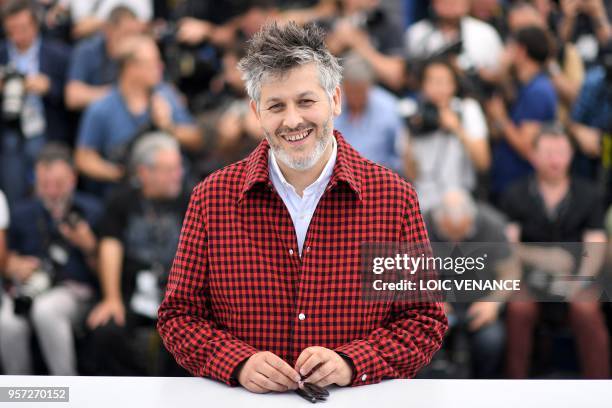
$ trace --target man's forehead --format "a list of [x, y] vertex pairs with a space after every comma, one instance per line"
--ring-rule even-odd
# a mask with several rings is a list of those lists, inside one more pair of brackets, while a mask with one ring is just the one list
[[320, 83], [319, 72], [314, 64], [307, 64], [302, 66], [296, 67], [284, 73], [268, 75], [262, 82], [261, 89], [261, 95], [264, 102], [274, 99], [284, 99], [308, 96], [309, 93], [312, 96], [320, 95], [324, 90]]

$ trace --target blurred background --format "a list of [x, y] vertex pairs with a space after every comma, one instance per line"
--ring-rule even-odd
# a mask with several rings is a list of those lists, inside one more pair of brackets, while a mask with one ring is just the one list
[[[225, 0], [1, 0], [0, 5], [0, 266], [3, 286], [0, 313], [0, 366], [3, 374], [100, 375], [187, 375], [166, 352], [155, 330], [156, 314], [176, 247], [191, 188], [214, 171], [246, 156], [263, 138], [236, 65], [245, 52], [245, 43], [268, 20], [315, 23], [326, 29], [328, 46], [344, 65], [342, 113], [334, 125], [363, 156], [397, 172], [416, 187], [431, 241], [499, 243], [491, 273], [500, 276], [524, 276], [531, 296], [494, 303], [485, 298], [469, 303], [446, 304], [451, 327], [443, 348], [419, 375], [424, 378], [610, 378], [610, 306], [592, 288], [608, 279], [612, 252], [607, 241], [612, 229], [612, 51], [609, 0]], [[588, 257], [563, 248], [564, 242], [597, 244]], [[559, 291], [558, 277], [576, 276], [579, 286]], [[541, 293], [558, 296], [558, 302], [537, 303], [533, 300]]]

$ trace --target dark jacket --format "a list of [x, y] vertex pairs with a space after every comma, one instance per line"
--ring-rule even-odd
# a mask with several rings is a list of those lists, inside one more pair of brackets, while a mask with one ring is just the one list
[[[72, 143], [74, 136], [74, 128], [64, 104], [64, 89], [68, 67], [70, 49], [63, 44], [43, 37], [41, 40], [39, 59], [40, 67], [40, 73], [44, 74], [49, 77], [51, 83], [49, 92], [43, 97], [43, 101], [45, 112], [46, 128], [45, 134], [48, 141], [61, 141], [68, 143]], [[8, 45], [6, 40], [0, 42], [0, 65], [6, 65], [9, 59], [8, 52]]]

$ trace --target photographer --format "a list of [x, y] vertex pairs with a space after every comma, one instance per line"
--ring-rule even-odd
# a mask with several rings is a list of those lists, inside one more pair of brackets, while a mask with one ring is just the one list
[[[465, 190], [455, 189], [446, 192], [439, 204], [424, 215], [430, 238], [432, 243], [451, 243], [459, 248], [459, 252], [470, 251], [470, 256], [487, 253], [487, 268], [478, 274], [478, 278], [491, 279], [496, 278], [505, 280], [520, 277], [520, 267], [512, 252], [504, 234], [505, 222], [503, 215], [485, 203], [477, 202]], [[468, 378], [495, 378], [499, 376], [501, 368], [505, 343], [505, 330], [503, 322], [499, 317], [508, 293], [496, 292], [483, 293], [472, 299], [462, 298], [446, 304], [451, 330], [450, 336], [451, 352], [455, 356], [454, 360], [466, 366], [457, 368], [465, 370]], [[470, 357], [461, 362], [461, 350], [457, 350], [461, 336], [467, 336]], [[455, 275], [453, 279], [462, 279]]]
[[497, 95], [489, 100], [486, 107], [489, 119], [498, 138], [493, 148], [493, 157], [491, 173], [491, 190], [493, 203], [497, 203], [501, 195], [512, 183], [533, 172], [530, 162], [533, 148], [532, 142], [542, 122], [552, 121], [556, 118], [558, 107], [558, 98], [553, 84], [545, 71], [551, 52], [549, 37], [541, 27], [529, 26], [518, 30], [506, 47], [506, 54], [516, 75], [517, 85], [516, 95], [509, 103], [507, 108], [504, 100]]
[[575, 43], [581, 56], [587, 65], [591, 66], [595, 63], [599, 48], [608, 42], [612, 33], [607, 10], [603, 0], [560, 0], [560, 8], [561, 14], [557, 28], [559, 37], [564, 41], [570, 41]]
[[154, 332], [157, 311], [164, 291], [168, 273], [177, 247], [183, 216], [186, 210], [188, 198], [181, 190], [183, 177], [180, 151], [177, 141], [169, 135], [160, 132], [147, 134], [135, 144], [132, 156], [132, 166], [138, 187], [128, 187], [117, 190], [108, 201], [100, 232], [100, 282], [103, 298], [88, 316], [87, 324], [93, 331], [93, 343], [97, 374], [108, 375], [146, 375], [148, 357], [141, 351], [148, 349], [138, 342], [140, 329], [150, 329]]
[[407, 30], [406, 37], [407, 56], [412, 59], [425, 59], [434, 54], [446, 45], [455, 41], [461, 40], [463, 44], [463, 51], [460, 57], [462, 64], [470, 67], [494, 69], [498, 64], [503, 48], [502, 41], [494, 28], [488, 24], [469, 16], [470, 0], [432, 0], [432, 14], [429, 18], [416, 23]]
[[45, 142], [51, 140], [69, 142], [71, 138], [71, 132], [63, 102], [63, 90], [69, 55], [69, 51], [64, 45], [50, 40], [40, 32], [34, 8], [28, 0], [11, 0], [3, 3], [1, 10], [3, 27], [7, 38], [0, 43], [0, 65], [4, 68], [0, 88], [2, 92], [2, 110], [1, 129], [2, 137], [0, 163], [0, 184], [11, 204], [26, 196], [31, 185], [33, 163], [37, 153]]
[[43, 148], [35, 164], [35, 176], [36, 197], [14, 206], [9, 231], [9, 244], [10, 252], [5, 274], [8, 290], [3, 294], [0, 315], [0, 353], [6, 374], [32, 374], [32, 358], [30, 348], [31, 325], [36, 333], [44, 359], [51, 375], [77, 375], [72, 327], [84, 313], [94, 292], [95, 278], [92, 272], [97, 246], [97, 240], [92, 230], [102, 210], [96, 200], [75, 191], [76, 176], [70, 151], [65, 146], [50, 144]]
[[66, 105], [71, 110], [80, 111], [86, 108], [91, 104], [107, 95], [117, 78], [118, 65], [116, 60], [119, 56], [121, 46], [128, 37], [142, 33], [144, 28], [143, 22], [139, 21], [135, 13], [127, 6], [119, 5], [112, 10], [100, 33], [79, 42], [75, 47], [72, 53], [67, 77], [67, 83], [64, 91], [65, 95]]
[[[533, 243], [537, 245], [519, 245], [518, 255], [524, 266], [528, 265], [559, 278], [565, 293], [564, 304], [540, 303], [522, 289], [520, 298], [508, 303], [507, 314], [508, 345], [507, 352], [507, 374], [509, 378], [524, 378], [528, 377], [533, 347], [533, 332], [537, 323], [551, 314], [555, 308], [563, 307], [576, 341], [578, 356], [584, 378], [610, 378], [609, 337], [604, 316], [597, 295], [590, 292], [596, 289], [588, 279], [577, 280], [581, 278], [597, 278], [605, 257], [606, 236], [603, 227], [603, 208], [600, 194], [591, 182], [571, 175], [569, 171], [573, 150], [569, 137], [560, 126], [545, 124], [532, 141], [534, 174], [519, 181], [507, 190], [501, 201], [501, 206], [511, 222], [508, 232], [510, 242]], [[562, 247], [560, 243], [583, 243], [580, 250], [572, 253], [571, 247]], [[571, 285], [565, 276], [577, 276], [575, 283], [582, 282], [581, 286]]]
[[[368, 1], [353, 1], [343, 0], [333, 7], [332, 2], [321, 2], [311, 15], [309, 19], [315, 19], [324, 25], [329, 25], [329, 33], [326, 40], [331, 52], [337, 55], [347, 52], [356, 53], [370, 64], [376, 75], [376, 79], [390, 89], [397, 91], [401, 90], [403, 86], [404, 58], [404, 47], [401, 27], [383, 6], [380, 0]], [[293, 17], [292, 13], [288, 13], [287, 18]]]
[[351, 54], [343, 59], [343, 79], [342, 86], [345, 97], [342, 112], [336, 121], [336, 127], [356, 150], [366, 158], [395, 171], [400, 171], [401, 164], [396, 149], [397, 141], [405, 134], [404, 125], [397, 109], [397, 99], [390, 93], [374, 84], [374, 74], [369, 64], [356, 54]]
[[424, 211], [431, 208], [437, 204], [446, 190], [453, 187], [460, 187], [472, 192], [476, 186], [476, 172], [484, 172], [490, 167], [490, 157], [487, 126], [482, 110], [476, 101], [470, 98], [458, 98], [459, 85], [458, 79], [452, 66], [447, 61], [432, 61], [426, 65], [422, 74], [420, 99], [417, 112], [409, 115], [407, 119], [411, 135], [404, 157], [404, 169], [407, 177], [413, 181], [420, 198], [421, 207]]
[[109, 94], [89, 107], [82, 118], [79, 130], [75, 159], [79, 171], [93, 181], [103, 183], [95, 186], [94, 190], [101, 195], [105, 194], [110, 186], [123, 178], [126, 154], [130, 142], [146, 128], [155, 128], [165, 131], [177, 139], [181, 145], [190, 150], [197, 150], [201, 143], [200, 133], [178, 93], [170, 86], [163, 82], [163, 66], [157, 46], [153, 40], [146, 36], [133, 36], [124, 41], [119, 58], [120, 71], [118, 83]]

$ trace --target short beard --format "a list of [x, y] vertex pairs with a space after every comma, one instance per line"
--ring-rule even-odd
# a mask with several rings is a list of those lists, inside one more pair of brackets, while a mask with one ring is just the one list
[[331, 140], [331, 131], [330, 126], [331, 122], [331, 118], [323, 125], [322, 132], [323, 136], [314, 135], [316, 138], [316, 143], [312, 152], [305, 157], [295, 158], [280, 146], [280, 144], [274, 144], [272, 138], [266, 130], [265, 132], [266, 137], [269, 143], [275, 158], [291, 169], [299, 171], [303, 171], [311, 168], [321, 159]]

